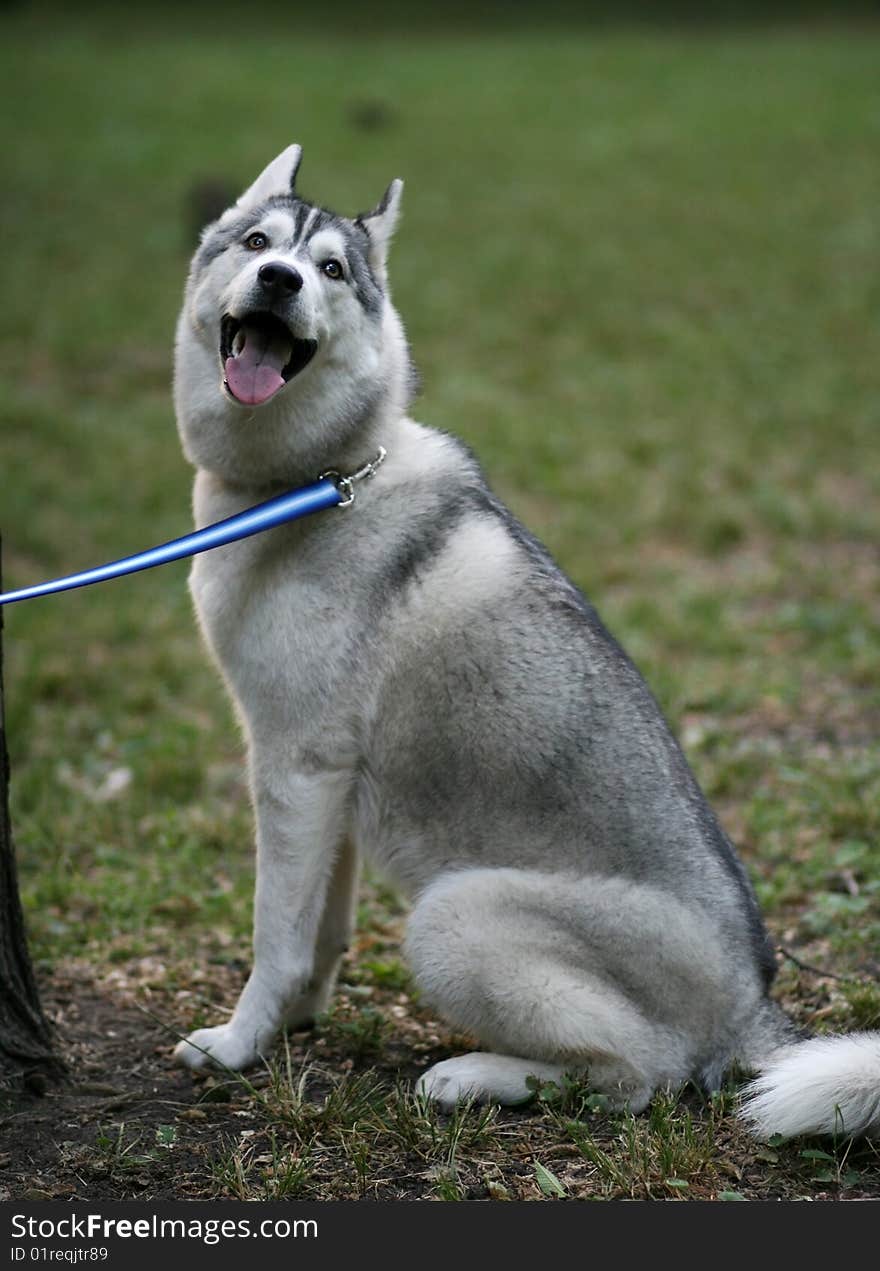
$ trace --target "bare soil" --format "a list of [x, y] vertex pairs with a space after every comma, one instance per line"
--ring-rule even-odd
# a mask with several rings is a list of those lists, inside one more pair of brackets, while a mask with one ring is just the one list
[[[397, 1081], [408, 1087], [424, 1066], [467, 1046], [469, 1039], [451, 1036], [402, 992], [370, 989], [370, 1007], [383, 1022], [382, 1036], [365, 1046], [357, 989], [343, 987], [336, 1028], [293, 1034], [284, 1063], [295, 1087], [298, 1074], [306, 1073], [306, 1114], [299, 1122], [270, 1101], [271, 1073], [249, 1074], [249, 1085], [223, 1075], [194, 1075], [172, 1063], [173, 1034], [203, 1020], [200, 975], [209, 976], [218, 1000], [234, 1002], [245, 972], [238, 962], [202, 967], [189, 985], [171, 968], [168, 987], [154, 987], [163, 969], [147, 961], [99, 973], [84, 962], [68, 962], [42, 984], [43, 999], [69, 1070], [67, 1082], [42, 1089], [39, 1081], [0, 1093], [0, 1200], [247, 1199], [550, 1199], [556, 1194], [540, 1171], [546, 1167], [566, 1198], [632, 1197], [713, 1199], [880, 1198], [880, 1145], [854, 1145], [842, 1151], [820, 1141], [771, 1146], [753, 1143], [731, 1115], [714, 1116], [710, 1151], [697, 1156], [688, 1148], [677, 1167], [661, 1164], [665, 1143], [683, 1139], [683, 1117], [700, 1133], [710, 1117], [696, 1092], [687, 1092], [663, 1125], [597, 1116], [590, 1131], [609, 1159], [585, 1159], [546, 1102], [498, 1112], [485, 1134], [438, 1117], [440, 1136], [432, 1145], [407, 1136], [386, 1112], [381, 1132], [359, 1137], [358, 1120], [317, 1121], [332, 1092], [375, 1081], [390, 1093]], [[813, 984], [816, 1001], [803, 1001], [804, 1014], [816, 1016], [824, 988]]]

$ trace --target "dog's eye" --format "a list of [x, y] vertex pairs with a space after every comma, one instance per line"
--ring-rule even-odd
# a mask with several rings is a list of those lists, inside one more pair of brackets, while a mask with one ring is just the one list
[[338, 260], [331, 258], [324, 262], [321, 267], [325, 275], [332, 279], [337, 280], [342, 279], [344, 275], [343, 267]]
[[262, 233], [258, 232], [254, 232], [247, 237], [245, 241], [245, 246], [252, 251], [263, 251], [268, 245], [268, 238]]

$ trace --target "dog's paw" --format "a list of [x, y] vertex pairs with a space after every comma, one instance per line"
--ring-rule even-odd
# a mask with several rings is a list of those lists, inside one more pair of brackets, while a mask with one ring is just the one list
[[416, 1093], [426, 1097], [437, 1104], [444, 1111], [451, 1111], [459, 1101], [470, 1099], [480, 1102], [490, 1100], [484, 1057], [478, 1054], [462, 1056], [437, 1063], [421, 1076], [416, 1085]]
[[444, 1074], [443, 1069], [449, 1061], [444, 1061], [433, 1066], [418, 1079], [415, 1088], [416, 1094], [435, 1102], [444, 1111], [453, 1110], [458, 1099], [465, 1097], [465, 1093], [454, 1073]]
[[479, 1103], [497, 1103], [505, 1105], [515, 1105], [529, 1101], [535, 1092], [528, 1078], [535, 1076], [542, 1080], [561, 1080], [562, 1069], [556, 1065], [485, 1052], [475, 1052], [437, 1063], [420, 1077], [416, 1086], [416, 1093], [432, 1100], [444, 1111], [451, 1111], [459, 1101], [469, 1099]]
[[188, 1038], [178, 1043], [174, 1050], [174, 1055], [177, 1061], [192, 1069], [199, 1069], [213, 1065], [238, 1071], [254, 1065], [261, 1057], [254, 1038], [245, 1039], [228, 1024], [194, 1031]]

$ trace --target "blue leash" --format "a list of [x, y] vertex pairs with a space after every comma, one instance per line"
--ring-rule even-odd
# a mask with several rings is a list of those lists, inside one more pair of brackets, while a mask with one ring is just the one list
[[385, 457], [386, 451], [380, 447], [377, 457], [347, 477], [335, 472], [324, 473], [315, 483], [285, 493], [207, 527], [142, 552], [78, 573], [0, 595], [0, 606], [101, 582], [170, 562], [245, 538], [334, 506], [348, 507], [354, 500], [354, 482], [372, 476]]

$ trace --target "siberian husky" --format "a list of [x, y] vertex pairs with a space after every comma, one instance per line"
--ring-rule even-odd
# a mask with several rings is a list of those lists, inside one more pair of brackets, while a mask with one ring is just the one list
[[880, 1033], [810, 1038], [800, 1033], [768, 995], [775, 963], [751, 886], [644, 681], [577, 588], [490, 490], [474, 456], [455, 438], [415, 423], [407, 413], [414, 382], [404, 330], [389, 295], [386, 260], [403, 186], [394, 180], [375, 210], [348, 219], [305, 201], [294, 191], [300, 147], [282, 152], [204, 235], [193, 262], [177, 330], [175, 400], [184, 453], [195, 467], [194, 510], [198, 526], [213, 522], [326, 472], [375, 474], [357, 485], [354, 504], [200, 555], [192, 568], [191, 588], [203, 636], [228, 686], [246, 739], [258, 845], [253, 969], [229, 1022], [194, 1032], [175, 1052], [191, 1068], [213, 1061], [242, 1070], [267, 1054], [281, 1029], [299, 1026], [327, 1007], [350, 932], [360, 855], [376, 861], [412, 899], [404, 950], [421, 995], [454, 1028], [473, 1035], [484, 1049], [434, 1064], [417, 1087], [447, 1110], [463, 1097], [509, 1104], [529, 1098], [529, 1076], [556, 1081], [566, 1071], [586, 1073], [594, 1088], [637, 1114], [657, 1091], [694, 1079], [713, 1090], [734, 1062], [756, 1071], [742, 1110], [757, 1134], [880, 1131]]

